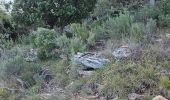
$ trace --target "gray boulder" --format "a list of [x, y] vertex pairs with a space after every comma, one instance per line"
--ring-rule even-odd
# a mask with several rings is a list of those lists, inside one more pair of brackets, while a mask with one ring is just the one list
[[67, 37], [72, 37], [74, 33], [74, 29], [70, 27], [72, 26], [68, 25], [64, 27], [63, 31]]
[[113, 51], [113, 53], [112, 53], [115, 58], [128, 58], [132, 56], [132, 52], [130, 48], [127, 46], [122, 46], [118, 48]]
[[89, 68], [98, 69], [103, 67], [110, 62], [109, 60], [102, 57], [100, 57], [100, 55], [94, 53], [90, 53], [86, 52], [88, 53], [76, 53], [78, 54], [74, 56], [74, 60], [78, 63], [82, 65], [86, 68]]

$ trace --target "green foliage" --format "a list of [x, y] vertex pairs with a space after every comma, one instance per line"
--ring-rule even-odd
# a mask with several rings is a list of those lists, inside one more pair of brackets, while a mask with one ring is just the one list
[[54, 42], [56, 41], [54, 41], [56, 37], [56, 35], [57, 35], [55, 31], [53, 30], [42, 28], [38, 28], [38, 30], [33, 33], [35, 36], [33, 36], [33, 43], [35, 47], [50, 46], [51, 47], [52, 46], [53, 47], [55, 43]]
[[95, 44], [95, 40], [96, 42], [95, 37], [95, 35], [91, 30], [89, 27], [88, 29], [86, 24], [71, 24], [71, 28], [72, 27], [74, 31], [74, 35], [79, 38], [81, 39], [86, 43], [91, 46], [94, 46]]
[[165, 88], [166, 88], [170, 89], [170, 80], [162, 79], [161, 81], [161, 85]]
[[90, 33], [86, 26], [83, 24], [77, 24], [73, 23], [75, 24], [71, 24], [72, 29], [73, 28], [75, 36], [78, 37], [79, 37], [83, 40], [86, 41], [86, 40], [89, 36]]
[[4, 9], [2, 8], [4, 7], [1, 3], [0, 5], [0, 47], [3, 48], [9, 48], [13, 46], [12, 40], [10, 40], [10, 36], [14, 33], [13, 32], [14, 29], [11, 21], [11, 17], [8, 13], [7, 15], [7, 11]]
[[166, 14], [168, 15], [161, 15], [159, 16], [159, 20], [158, 24], [163, 27], [170, 27], [170, 14]]
[[85, 45], [81, 39], [76, 37], [72, 39], [71, 40], [71, 45], [70, 43], [71, 50], [72, 50], [75, 52], [73, 53], [82, 52], [85, 50]]
[[82, 40], [79, 38], [78, 37], [68, 38], [64, 35], [61, 36], [57, 35], [55, 31], [53, 30], [51, 30], [43, 28], [40, 28], [35, 32], [34, 33], [32, 41], [33, 45], [37, 48], [38, 48], [38, 57], [43, 60], [50, 58], [57, 57], [59, 57], [61, 55], [65, 55], [67, 58], [71, 56], [72, 52], [80, 52], [84, 51], [85, 47]]
[[157, 24], [158, 25], [162, 27], [168, 27], [170, 26], [169, 23], [170, 16], [169, 18], [170, 11], [170, 7], [169, 9], [170, 3], [170, 1], [168, 0], [161, 0], [157, 1], [155, 6], [151, 6], [147, 4], [148, 5], [146, 5], [141, 9], [137, 12], [135, 12], [135, 20], [139, 21], [143, 21], [142, 22], [146, 20], [146, 18], [153, 18], [151, 19], [156, 20]]
[[123, 39], [125, 37], [130, 37], [130, 31], [133, 21], [133, 16], [132, 16], [128, 14], [120, 14], [120, 16], [115, 18], [109, 18], [103, 25], [103, 26], [108, 33], [109, 33], [110, 37], [114, 38], [117, 39], [115, 38]]
[[157, 16], [158, 17], [160, 13], [159, 8], [158, 10], [156, 6], [151, 6], [147, 4], [142, 7], [142, 8], [135, 12], [134, 17], [135, 15], [135, 20], [137, 21], [144, 22], [146, 19], [151, 18], [155, 20], [157, 20]]
[[157, 7], [160, 11], [161, 14], [159, 15], [163, 14], [164, 15], [170, 14], [170, 1], [168, 0], [161, 0], [157, 2]]
[[131, 39], [135, 41], [139, 41], [137, 42], [142, 41], [146, 40], [146, 38], [144, 30], [144, 25], [141, 23], [133, 23], [131, 29]]
[[66, 56], [67, 58], [72, 56], [72, 52], [77, 53], [78, 52], [82, 52], [86, 49], [85, 48], [83, 41], [79, 38], [75, 37], [71, 38], [68, 38], [64, 35], [57, 38], [57, 44], [59, 48], [60, 49], [62, 54]]
[[38, 57], [41, 59], [45, 60], [46, 58], [50, 58], [54, 55], [50, 52], [52, 52], [52, 50], [56, 48], [56, 41], [55, 41], [57, 37], [57, 35], [55, 31], [53, 30], [42, 28], [38, 28], [38, 30], [33, 33], [32, 42], [34, 46], [38, 48]]
[[54, 25], [63, 27], [64, 26], [68, 24], [73, 22], [77, 22], [81, 21], [82, 18], [86, 18], [90, 11], [91, 12], [95, 6], [96, 0], [83, 0], [79, 1], [75, 0], [55, 1], [57, 0], [44, 1], [34, 0], [35, 1], [29, 0], [28, 1], [22, 0], [15, 0], [14, 3], [12, 15], [13, 16], [15, 21], [19, 23], [30, 25], [36, 23], [38, 23], [42, 21], [51, 26], [52, 28]]
[[159, 77], [154, 73], [158, 72], [154, 69], [153, 65], [150, 65], [150, 63], [146, 63], [145, 67], [139, 64], [136, 64], [132, 62], [128, 62], [127, 64], [123, 64], [122, 62], [115, 62], [114, 64], [110, 65], [103, 69], [97, 71], [96, 75], [92, 77], [91, 81], [94, 82], [96, 82], [102, 84], [104, 87], [102, 91], [103, 91], [104, 95], [108, 95], [112, 93], [122, 98], [127, 96], [128, 93], [140, 93], [146, 91], [153, 91], [151, 90], [157, 87], [155, 86], [158, 86]]
[[0, 99], [4, 99], [8, 98], [9, 94], [10, 94], [9, 91], [4, 88], [0, 88]]
[[3, 76], [8, 78], [12, 76], [10, 75], [15, 75], [13, 76], [17, 75], [21, 77], [21, 79], [29, 83], [30, 87], [31, 86], [35, 84], [35, 80], [33, 78], [34, 75], [38, 73], [41, 69], [41, 68], [40, 64], [30, 63], [24, 61], [23, 59], [16, 57], [16, 58], [7, 62], [4, 66], [4, 73], [5, 71], [4, 75], [6, 76]]
[[108, 17], [113, 16], [111, 17], [115, 16], [118, 16], [121, 11], [123, 11], [124, 8], [127, 8], [129, 10], [137, 10], [143, 5], [147, 2], [149, 1], [145, 0], [125, 0], [127, 1], [123, 0], [98, 0], [97, 5], [96, 3], [96, 8], [94, 10], [93, 16], [100, 17], [98, 18], [102, 20], [107, 18]]
[[14, 41], [13, 43], [12, 39], [7, 39], [6, 36], [0, 33], [0, 48], [5, 49], [3, 48], [9, 49], [13, 47], [14, 45]]
[[151, 20], [150, 18], [148, 23], [149, 29], [149, 33], [151, 34], [155, 34], [157, 30], [157, 24], [155, 19], [154, 21], [151, 17]]

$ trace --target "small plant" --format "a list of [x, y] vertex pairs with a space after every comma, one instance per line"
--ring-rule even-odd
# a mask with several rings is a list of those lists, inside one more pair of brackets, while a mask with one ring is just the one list
[[3, 48], [10, 49], [14, 46], [14, 43], [12, 39], [10, 39], [6, 38], [6, 36], [0, 33], [0, 48], [5, 49]]
[[82, 38], [81, 39], [85, 40], [89, 37], [89, 33], [90, 34], [88, 29], [87, 29], [85, 25], [81, 24], [71, 24], [71, 26], [73, 29], [75, 33], [75, 36]]
[[9, 94], [10, 95], [9, 91], [8, 91], [4, 88], [0, 88], [0, 99], [4, 100], [4, 99], [8, 98]]
[[96, 42], [95, 36], [96, 35], [92, 33], [90, 34], [89, 35], [89, 36], [87, 40], [88, 44], [88, 45], [93, 46], [94, 46]]
[[95, 43], [95, 35], [91, 30], [90, 28], [86, 28], [88, 27], [84, 24], [72, 24], [71, 26], [73, 29], [75, 33], [75, 36], [83, 40], [83, 42], [85, 42], [90, 45], [94, 45]]
[[170, 80], [162, 79], [161, 81], [161, 85], [165, 88], [170, 89]]
[[71, 43], [70, 47], [72, 48], [71, 51], [72, 49], [75, 53], [79, 52], [83, 52], [85, 49], [85, 45], [81, 39], [76, 37], [71, 39]]
[[69, 58], [70, 60], [71, 55], [72, 57], [72, 52], [76, 52], [75, 53], [79, 52], [83, 52], [85, 49], [85, 47], [83, 41], [79, 38], [78, 37], [68, 38], [64, 35], [57, 38], [57, 45], [61, 51], [60, 52], [61, 54], [66, 56], [68, 60]]
[[131, 37], [130, 35], [131, 40], [133, 40], [137, 42], [141, 42], [146, 41], [146, 36], [144, 30], [144, 25], [141, 23], [133, 23], [131, 29]]

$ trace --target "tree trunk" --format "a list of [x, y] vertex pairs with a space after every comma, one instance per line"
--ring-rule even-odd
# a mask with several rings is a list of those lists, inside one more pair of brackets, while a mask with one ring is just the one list
[[155, 0], [150, 0], [150, 5], [154, 6], [155, 4]]

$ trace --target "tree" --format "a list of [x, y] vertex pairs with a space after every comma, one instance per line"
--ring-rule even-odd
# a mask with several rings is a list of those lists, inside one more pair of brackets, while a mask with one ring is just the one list
[[15, 0], [14, 3], [13, 8], [12, 15], [15, 21], [22, 24], [29, 25], [37, 23], [42, 22], [52, 27], [55, 25], [59, 27], [63, 27], [73, 22], [79, 22], [84, 18], [88, 16], [95, 6], [95, 4], [97, 0]]

